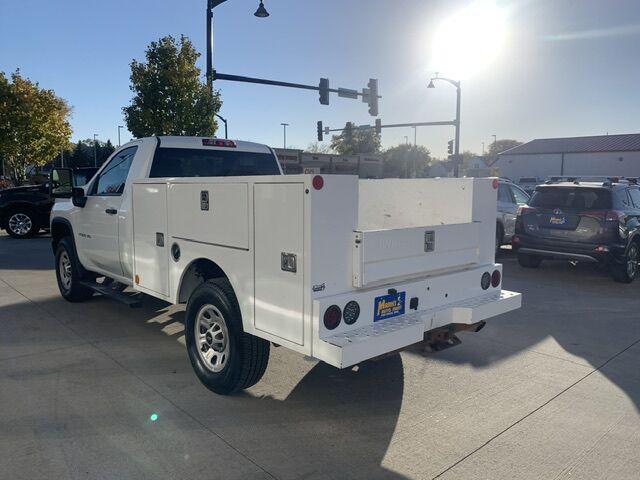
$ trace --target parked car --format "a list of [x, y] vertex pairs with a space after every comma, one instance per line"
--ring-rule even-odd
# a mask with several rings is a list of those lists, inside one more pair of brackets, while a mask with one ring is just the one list
[[[0, 191], [0, 228], [6, 230], [8, 234], [15, 238], [29, 238], [40, 230], [49, 228], [49, 217], [54, 201], [50, 195], [49, 183], [34, 185], [10, 188]], [[74, 185], [79, 186], [86, 184], [94, 175], [97, 169], [92, 167], [73, 168]]]
[[544, 259], [559, 259], [583, 262], [597, 262], [608, 265], [616, 281], [631, 283], [638, 274], [638, 263], [640, 259], [640, 188], [628, 182], [577, 182], [538, 186], [528, 205], [520, 208], [516, 223], [516, 233], [512, 242], [517, 251], [520, 265], [527, 268], [537, 268]]
[[496, 244], [496, 251], [503, 245], [511, 243], [515, 230], [515, 222], [519, 206], [526, 205], [530, 197], [524, 190], [512, 182], [501, 178], [499, 182], [497, 204]]
[[542, 183], [537, 177], [521, 177], [517, 183], [529, 196], [533, 192], [536, 186]]

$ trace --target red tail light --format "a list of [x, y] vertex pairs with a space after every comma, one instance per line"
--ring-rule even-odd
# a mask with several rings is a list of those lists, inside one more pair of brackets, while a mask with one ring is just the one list
[[501, 274], [499, 270], [494, 270], [494, 271], [491, 276], [491, 285], [495, 288], [499, 286], [501, 281]]
[[518, 216], [521, 216], [525, 214], [532, 213], [536, 211], [536, 208], [525, 205], [519, 207], [517, 213]]
[[338, 327], [340, 323], [342, 317], [342, 313], [340, 308], [336, 305], [332, 305], [325, 311], [323, 321], [325, 326], [328, 330], [332, 330]]
[[610, 222], [618, 222], [625, 216], [624, 212], [619, 211], [615, 210], [611, 210], [606, 213], [605, 217], [605, 221]]

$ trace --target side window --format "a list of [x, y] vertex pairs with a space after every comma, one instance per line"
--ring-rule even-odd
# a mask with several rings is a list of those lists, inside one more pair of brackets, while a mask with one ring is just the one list
[[633, 202], [635, 208], [640, 209], [640, 190], [636, 188], [631, 188], [633, 189], [629, 189], [629, 194]]
[[100, 196], [118, 196], [123, 193], [125, 184], [132, 161], [138, 147], [131, 147], [122, 151], [115, 156], [110, 161], [101, 172], [95, 184], [93, 195]]
[[516, 187], [511, 186], [511, 191], [514, 197], [517, 204], [520, 205], [525, 205], [527, 204], [529, 200], [529, 196], [524, 192], [518, 188]]
[[619, 189], [614, 193], [616, 202], [620, 207], [618, 208], [631, 208], [631, 203], [630, 198], [628, 194], [628, 190], [626, 189]]
[[499, 183], [498, 194], [498, 200], [499, 202], [510, 203], [514, 203], [514, 201], [509, 188], [507, 185], [501, 183], [500, 185]]

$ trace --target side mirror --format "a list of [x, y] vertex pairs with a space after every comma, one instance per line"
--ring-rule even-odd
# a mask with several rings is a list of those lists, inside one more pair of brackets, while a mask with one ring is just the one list
[[72, 192], [72, 201], [73, 205], [79, 207], [84, 208], [86, 204], [87, 200], [84, 189], [81, 187], [73, 187]]
[[50, 194], [52, 198], [72, 198], [73, 194], [73, 176], [71, 168], [54, 168], [51, 173], [51, 178], [49, 184]]
[[59, 198], [72, 199], [73, 205], [80, 207], [85, 207], [87, 199], [83, 188], [77, 187], [74, 184], [74, 178], [72, 169], [68, 168], [54, 168], [51, 173], [51, 178], [49, 185], [50, 194], [52, 198]]

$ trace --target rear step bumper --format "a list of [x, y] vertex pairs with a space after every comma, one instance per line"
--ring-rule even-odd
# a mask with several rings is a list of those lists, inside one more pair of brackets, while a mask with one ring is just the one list
[[[443, 306], [381, 321], [365, 327], [325, 338], [320, 342], [322, 346], [320, 359], [339, 368], [345, 368], [366, 360], [398, 350], [425, 340], [425, 332], [432, 332], [450, 324], [462, 324], [469, 325], [468, 330], [476, 331], [485, 326], [480, 323], [491, 317], [520, 308], [522, 294], [503, 290], [499, 293], [468, 299]], [[468, 329], [460, 325], [455, 331]]]

